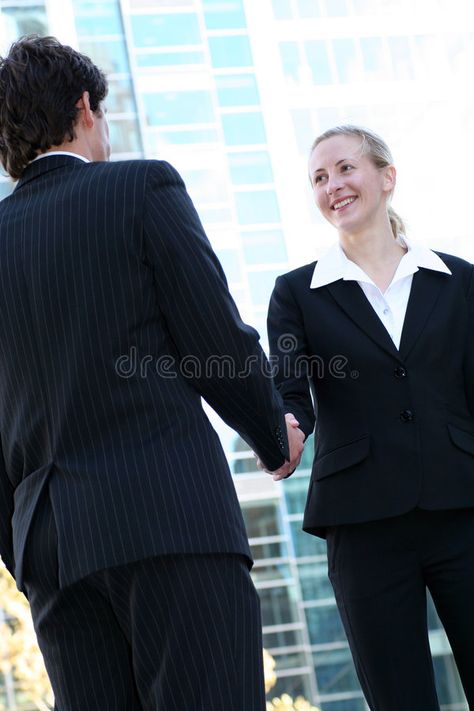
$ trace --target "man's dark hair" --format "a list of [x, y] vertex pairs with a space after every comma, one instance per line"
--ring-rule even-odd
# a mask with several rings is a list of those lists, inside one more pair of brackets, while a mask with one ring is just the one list
[[56, 38], [30, 35], [21, 38], [12, 45], [7, 57], [0, 57], [0, 161], [13, 179], [19, 178], [30, 161], [53, 146], [75, 139], [74, 128], [79, 110], [76, 105], [84, 91], [88, 91], [91, 110], [97, 112], [107, 93], [107, 82], [105, 76], [88, 57], [61, 43]]

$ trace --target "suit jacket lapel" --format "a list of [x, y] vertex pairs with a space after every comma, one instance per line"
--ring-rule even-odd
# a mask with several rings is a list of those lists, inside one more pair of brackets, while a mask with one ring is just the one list
[[422, 332], [425, 325], [437, 302], [444, 281], [449, 275], [427, 269], [420, 268], [414, 275], [404, 323], [402, 333], [399, 352], [396, 348], [386, 329], [373, 309], [359, 285], [355, 282], [339, 280], [326, 286], [332, 296], [349, 317], [378, 345], [389, 353], [402, 360], [406, 359]]
[[341, 279], [325, 286], [339, 305], [354, 322], [379, 346], [391, 354], [399, 358], [399, 353], [396, 348], [386, 329], [375, 312], [359, 285], [354, 281], [345, 281]]
[[427, 269], [420, 268], [414, 275], [404, 323], [402, 333], [400, 347], [400, 355], [404, 361], [415, 344], [436, 304], [443, 284], [445, 279], [450, 277], [449, 275]]

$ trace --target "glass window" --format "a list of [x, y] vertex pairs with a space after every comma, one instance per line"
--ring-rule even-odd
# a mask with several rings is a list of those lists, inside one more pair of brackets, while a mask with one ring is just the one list
[[227, 188], [226, 174], [216, 169], [187, 169], [182, 172], [183, 178], [190, 193], [195, 201], [202, 202], [214, 203], [225, 202], [229, 199]]
[[366, 15], [370, 16], [376, 14], [379, 6], [379, 0], [352, 0], [355, 14], [358, 15]]
[[394, 74], [396, 79], [402, 80], [407, 79], [412, 79], [414, 75], [413, 72], [413, 64], [410, 43], [409, 39], [406, 37], [397, 37], [388, 37], [389, 48], [392, 61]]
[[253, 113], [246, 113], [226, 114], [222, 116], [222, 123], [226, 145], [232, 145], [262, 144], [266, 142], [266, 137], [262, 114], [258, 112]]
[[303, 635], [302, 630], [296, 629], [294, 630], [287, 630], [275, 632], [268, 632], [263, 634], [263, 647], [267, 649], [281, 647], [303, 645]]
[[192, 129], [177, 131], [159, 131], [159, 141], [164, 144], [175, 145], [218, 143], [219, 139], [219, 134], [217, 129]]
[[289, 515], [299, 514], [303, 515], [305, 508], [307, 496], [310, 480], [309, 476], [302, 477], [298, 476], [294, 476], [285, 481], [284, 494]]
[[275, 651], [273, 654], [276, 664], [276, 669], [277, 677], [280, 670], [287, 669], [298, 669], [306, 666], [308, 662], [308, 658], [304, 651], [299, 651], [289, 652], [285, 650], [283, 653]]
[[307, 18], [319, 17], [322, 14], [319, 0], [297, 0], [297, 3], [300, 17]]
[[15, 186], [13, 182], [9, 180], [1, 180], [0, 178], [0, 200], [1, 200], [11, 194]]
[[96, 2], [88, 5], [83, 9], [78, 9], [75, 14], [75, 23], [78, 34], [95, 36], [100, 35], [111, 35], [116, 34], [121, 35], [123, 31], [121, 16], [117, 2], [112, 4]]
[[251, 544], [252, 555], [255, 560], [273, 558], [283, 558], [288, 556], [288, 547], [286, 541], [279, 541], [281, 542]]
[[46, 11], [43, 5], [22, 8], [18, 7], [4, 7], [0, 12], [0, 19], [5, 28], [4, 32], [6, 37], [13, 39], [26, 34], [31, 34], [48, 35], [48, 26], [46, 16]]
[[298, 617], [295, 602], [295, 588], [286, 586], [268, 588], [259, 588], [258, 592], [261, 604], [261, 608], [262, 622], [264, 627], [273, 625], [288, 624], [296, 622]]
[[111, 118], [108, 123], [110, 132], [110, 140], [113, 153], [128, 153], [141, 152], [142, 150], [140, 135], [138, 124], [135, 119], [125, 120], [120, 120], [116, 121]]
[[201, 218], [203, 225], [206, 225], [210, 223], [232, 222], [232, 213], [229, 207], [206, 207], [206, 205], [200, 205], [199, 210], [199, 214]]
[[279, 42], [279, 48], [282, 65], [285, 76], [294, 80], [298, 81], [300, 75], [301, 61], [299, 46], [297, 42], [290, 41], [288, 42]]
[[311, 470], [313, 465], [313, 461], [315, 448], [315, 444], [314, 435], [312, 434], [306, 439], [305, 446], [299, 467], [299, 471], [301, 472], [305, 469]]
[[280, 230], [261, 230], [241, 233], [245, 259], [248, 264], [262, 264], [282, 262], [287, 262], [287, 252], [285, 244], [283, 232]]
[[326, 10], [327, 16], [338, 17], [344, 17], [349, 14], [347, 4], [347, 0], [325, 0]]
[[443, 656], [433, 656], [433, 662], [435, 673], [436, 686], [440, 703], [445, 708], [450, 709], [452, 704], [459, 708], [458, 704], [464, 703], [464, 697], [458, 672], [453, 659], [452, 655], [445, 655]]
[[360, 74], [358, 70], [358, 66], [356, 52], [356, 46], [353, 39], [333, 39], [333, 46], [339, 81], [345, 83], [360, 79]]
[[271, 294], [273, 290], [276, 278], [281, 274], [281, 269], [279, 270], [274, 270], [258, 272], [249, 272], [248, 276], [249, 280], [252, 301], [254, 305], [263, 305], [267, 306], [269, 302]]
[[[97, 0], [71, 0], [75, 10], [79, 11], [87, 8], [94, 8], [97, 4]], [[108, 6], [114, 5], [114, 6], [118, 5], [120, 0], [101, 0], [101, 5], [110, 5]]]
[[428, 627], [430, 631], [442, 629], [442, 625], [438, 615], [431, 596], [429, 592], [427, 594], [427, 611]]
[[206, 59], [204, 53], [200, 51], [178, 51], [174, 52], [156, 52], [144, 54], [138, 54], [135, 56], [138, 67], [145, 67], [183, 65], [189, 64], [190, 65], [205, 64]]
[[281, 520], [278, 506], [278, 502], [244, 502], [242, 510], [248, 537], [255, 538], [273, 536], [281, 534]]
[[252, 66], [253, 62], [250, 44], [249, 40], [247, 36], [228, 36], [224, 37], [211, 37], [208, 39], [212, 63], [215, 68]]
[[115, 79], [113, 78], [109, 80], [109, 90], [105, 100], [105, 104], [109, 113], [130, 113], [136, 111], [132, 85], [129, 77], [122, 79]]
[[[343, 120], [344, 114], [344, 107], [327, 107], [321, 108], [318, 112], [318, 122], [321, 131], [326, 130], [327, 128], [335, 126]], [[320, 211], [313, 210], [315, 213]], [[311, 200], [314, 202], [313, 198], [311, 196]]]
[[327, 553], [325, 540], [307, 533], [302, 530], [302, 521], [291, 521], [290, 524], [292, 535], [295, 552], [297, 557], [315, 556]]
[[231, 106], [237, 106], [258, 105], [260, 101], [258, 88], [255, 76], [252, 74], [238, 74], [236, 75], [226, 75], [216, 77], [216, 85], [219, 104], [224, 107]]
[[232, 451], [237, 452], [244, 452], [249, 455], [244, 458], [234, 459], [232, 463], [232, 470], [234, 474], [251, 473], [257, 473], [258, 471], [256, 464], [256, 460], [251, 451], [247, 443], [239, 436], [237, 436], [234, 441]]
[[163, 8], [189, 6], [193, 6], [193, 0], [129, 0], [129, 3], [132, 8], [140, 8], [151, 7], [155, 9], [163, 7]]
[[148, 125], [173, 125], [197, 123], [210, 123], [214, 121], [214, 112], [211, 94], [206, 91], [176, 91], [148, 94], [143, 94], [144, 103]]
[[79, 40], [79, 47], [80, 51], [89, 56], [98, 67], [107, 74], [122, 73], [129, 73], [129, 66], [128, 59], [123, 39], [117, 40], [98, 41], [90, 40]]
[[325, 694], [333, 694], [339, 692], [357, 691], [360, 687], [351, 654], [349, 648], [342, 648], [344, 649], [330, 650], [313, 653], [314, 657], [315, 670], [320, 693]]
[[262, 151], [256, 151], [254, 152], [242, 152], [229, 154], [229, 164], [232, 182], [236, 185], [264, 183], [273, 182], [273, 173], [269, 153]]
[[232, 213], [229, 207], [206, 207], [205, 205], [199, 207], [199, 213], [202, 221], [205, 226], [208, 223], [227, 223], [232, 221]]
[[272, 0], [272, 3], [274, 15], [277, 20], [291, 19], [293, 16], [292, 8], [291, 4], [291, 0]]
[[178, 13], [174, 14], [131, 15], [131, 25], [134, 43], [136, 47], [158, 47], [174, 45], [190, 45], [202, 43], [197, 14], [192, 13]]
[[235, 194], [236, 207], [238, 218], [240, 224], [267, 223], [274, 223], [280, 221], [280, 213], [276, 193], [272, 190], [265, 191], [241, 192]]
[[367, 711], [367, 706], [364, 701], [362, 694], [362, 692], [350, 698], [341, 700], [333, 701], [324, 701], [324, 711]]
[[310, 68], [314, 84], [331, 84], [333, 81], [328, 55], [327, 46], [325, 40], [306, 41], [304, 46], [308, 64]]
[[[311, 698], [312, 690], [309, 681], [309, 675], [307, 674], [298, 673], [290, 676], [282, 676], [278, 677], [278, 667], [276, 668], [277, 676], [277, 681], [275, 685], [271, 690], [270, 694], [272, 698], [281, 697], [286, 694], [293, 698], [302, 697], [305, 699]], [[326, 702], [324, 702], [324, 711], [326, 710]]]
[[[415, 37], [416, 56], [413, 63], [416, 67], [418, 75], [422, 78], [428, 77], [436, 81], [442, 80], [446, 80], [446, 73], [449, 77], [446, 47], [441, 36], [427, 35]], [[406, 50], [407, 58], [411, 62], [410, 47]]]
[[306, 158], [308, 156], [310, 148], [315, 136], [315, 132], [313, 128], [313, 124], [311, 112], [309, 109], [294, 109], [290, 111], [293, 124], [295, 136], [299, 152], [303, 154]]
[[305, 609], [310, 640], [311, 644], [316, 645], [342, 641], [346, 641], [346, 637], [336, 605], [332, 606], [310, 607]]
[[[239, 282], [243, 280], [243, 276], [241, 266], [240, 255], [239, 251], [230, 249], [221, 249], [217, 250], [218, 257], [226, 276], [226, 277], [229, 282]], [[255, 460], [252, 455], [252, 459], [255, 467]]]
[[302, 590], [302, 596], [305, 601], [318, 600], [330, 598], [334, 598], [333, 589], [327, 574], [327, 563], [318, 563], [299, 564], [298, 566], [301, 590]]
[[252, 576], [255, 583], [258, 584], [263, 582], [291, 580], [292, 576], [290, 570], [289, 565], [285, 563], [275, 563], [275, 564], [260, 566], [257, 563], [252, 570]]
[[370, 77], [375, 78], [387, 78], [388, 71], [382, 38], [376, 37], [372, 37], [368, 38], [360, 38], [364, 72]]
[[216, 29], [237, 29], [246, 27], [246, 19], [244, 10], [242, 0], [202, 0], [206, 27], [211, 30]]

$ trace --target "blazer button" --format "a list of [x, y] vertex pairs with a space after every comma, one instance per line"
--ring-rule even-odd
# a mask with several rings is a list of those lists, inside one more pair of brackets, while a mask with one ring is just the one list
[[400, 419], [404, 422], [410, 422], [414, 420], [414, 413], [410, 410], [406, 409], [408, 410], [403, 410], [400, 414]]
[[399, 366], [395, 368], [394, 373], [395, 377], [399, 378], [403, 378], [407, 376], [407, 372], [405, 368], [401, 366]]

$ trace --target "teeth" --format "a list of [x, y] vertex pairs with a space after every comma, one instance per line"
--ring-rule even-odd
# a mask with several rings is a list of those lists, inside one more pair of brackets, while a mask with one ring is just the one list
[[352, 203], [357, 198], [353, 197], [350, 197], [352, 198], [348, 198], [342, 201], [337, 203], [333, 206], [335, 210], [339, 209], [347, 205]]

